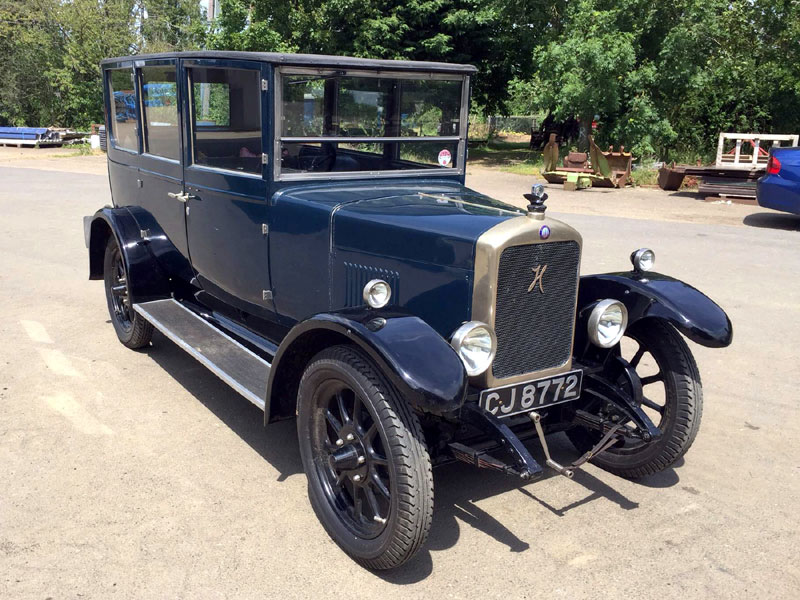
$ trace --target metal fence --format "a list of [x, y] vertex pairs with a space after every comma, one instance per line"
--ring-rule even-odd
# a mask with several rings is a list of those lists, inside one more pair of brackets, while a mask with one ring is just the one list
[[532, 129], [537, 130], [541, 121], [538, 115], [520, 116], [521, 115], [504, 116], [493, 116], [485, 117], [477, 115], [470, 115], [470, 122], [469, 137], [473, 140], [488, 140], [491, 135], [501, 132], [530, 135]]

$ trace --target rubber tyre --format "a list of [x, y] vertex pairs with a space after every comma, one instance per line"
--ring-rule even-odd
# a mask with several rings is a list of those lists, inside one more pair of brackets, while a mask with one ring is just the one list
[[[297, 424], [302, 461], [308, 480], [309, 499], [318, 518], [330, 537], [353, 559], [368, 569], [383, 570], [398, 567], [410, 559], [422, 547], [429, 533], [433, 511], [433, 483], [431, 463], [419, 421], [408, 405], [362, 352], [352, 346], [335, 346], [321, 352], [312, 359], [302, 377], [298, 390]], [[311, 413], [317, 405], [316, 393], [332, 379], [343, 382], [358, 394], [373, 423], [377, 425], [388, 463], [385, 468], [390, 471], [390, 507], [385, 526], [380, 534], [370, 539], [357, 536], [349, 529], [323, 489], [323, 483], [315, 464], [312, 436], [313, 421]]]
[[116, 283], [114, 279], [115, 269], [119, 267], [125, 271], [127, 287], [127, 272], [115, 237], [111, 236], [106, 247], [104, 258], [104, 273], [105, 291], [110, 318], [120, 342], [128, 348], [135, 349], [149, 345], [153, 334], [153, 326], [140, 314], [129, 308], [127, 318], [121, 317], [115, 308], [115, 302], [112, 287]]
[[[645, 346], [653, 357], [664, 375], [665, 392], [665, 402], [661, 425], [663, 434], [661, 438], [644, 446], [631, 454], [620, 454], [612, 448], [593, 458], [592, 463], [616, 475], [630, 479], [639, 479], [667, 469], [687, 452], [696, 438], [701, 422], [703, 402], [701, 379], [693, 356], [682, 336], [671, 326], [659, 320], [642, 320], [633, 325], [629, 333], [635, 339]], [[597, 434], [580, 427], [576, 427], [567, 431], [567, 435], [578, 451], [583, 453], [590, 449], [597, 440]]]

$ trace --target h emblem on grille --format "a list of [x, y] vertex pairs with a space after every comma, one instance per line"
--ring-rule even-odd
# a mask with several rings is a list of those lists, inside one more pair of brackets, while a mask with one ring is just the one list
[[536, 288], [538, 283], [539, 290], [542, 294], [544, 293], [543, 284], [543, 278], [544, 274], [547, 269], [547, 264], [543, 265], [538, 265], [531, 270], [534, 272], [535, 276], [533, 280], [529, 286], [527, 291], [530, 293], [532, 291]]

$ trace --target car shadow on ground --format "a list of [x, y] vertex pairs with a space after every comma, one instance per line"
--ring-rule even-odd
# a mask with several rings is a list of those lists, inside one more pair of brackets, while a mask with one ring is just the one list
[[[605, 499], [615, 503], [623, 510], [634, 510], [640, 506], [586, 470], [578, 470], [571, 482], [563, 480], [569, 487], [567, 495], [572, 499], [565, 504], [556, 505], [544, 499], [546, 486], [558, 484], [559, 475], [547, 467], [540, 479], [526, 483], [517, 478], [459, 463], [451, 463], [434, 468], [435, 494], [435, 509], [431, 531], [424, 549], [407, 564], [393, 571], [375, 573], [381, 578], [394, 584], [411, 584], [426, 578], [433, 571], [432, 552], [446, 550], [457, 544], [463, 526], [472, 527], [505, 546], [509, 552], [524, 552], [530, 549], [530, 544], [477, 504], [483, 500], [502, 494], [511, 493], [510, 498], [519, 498], [515, 492], [534, 505], [526, 506], [524, 502], [520, 503], [520, 510], [532, 510], [541, 506], [558, 518], [563, 517], [570, 511], [599, 499]], [[563, 434], [556, 434], [547, 437], [553, 459], [563, 464], [571, 462], [579, 456]], [[545, 457], [538, 443], [526, 444], [534, 458], [543, 466]]]
[[[586, 470], [577, 471], [573, 481], [574, 491], [569, 494], [572, 499], [564, 505], [556, 505], [544, 499], [539, 489], [549, 480], [561, 476], [547, 468], [538, 480], [527, 483], [513, 477], [459, 463], [450, 463], [434, 468], [435, 504], [433, 523], [428, 540], [421, 552], [405, 565], [392, 571], [374, 573], [387, 582], [402, 585], [421, 581], [433, 572], [432, 552], [449, 549], [457, 544], [462, 526], [472, 527], [507, 547], [509, 552], [524, 552], [530, 548], [529, 542], [521, 538], [488, 512], [476, 505], [482, 500], [515, 491], [536, 506], [544, 508], [559, 519], [570, 511], [599, 499], [610, 500], [626, 511], [640, 506]], [[273, 424], [264, 430], [263, 413], [159, 332], [155, 332], [152, 346], [143, 351], [246, 443], [279, 472], [278, 482], [302, 471], [294, 419]], [[577, 454], [563, 434], [547, 436], [553, 459], [565, 464], [577, 459]], [[672, 469], [641, 482], [652, 487], [665, 487], [677, 484], [678, 478]], [[537, 442], [528, 444], [531, 453], [540, 464], [544, 464], [545, 457]]]
[[762, 212], [764, 213], [757, 213], [746, 216], [743, 220], [744, 225], [761, 228], [777, 229], [789, 231], [800, 231], [800, 216], [791, 214], [773, 213]]
[[283, 481], [289, 477], [303, 472], [297, 441], [296, 428], [294, 419], [275, 423], [264, 429], [263, 412], [235, 391], [161, 333], [156, 330], [153, 337], [153, 345], [143, 351], [156, 363], [255, 451], [279, 472], [278, 481]]

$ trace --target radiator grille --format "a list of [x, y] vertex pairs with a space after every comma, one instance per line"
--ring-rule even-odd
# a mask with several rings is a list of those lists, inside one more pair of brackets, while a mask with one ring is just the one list
[[[496, 378], [503, 378], [560, 366], [569, 359], [572, 345], [580, 252], [578, 242], [567, 241], [507, 247], [500, 256], [496, 302], [495, 326], [498, 342], [497, 354], [493, 363], [493, 373]], [[541, 278], [541, 284], [528, 291], [536, 275], [535, 270], [538, 265], [541, 270], [548, 265]]]

